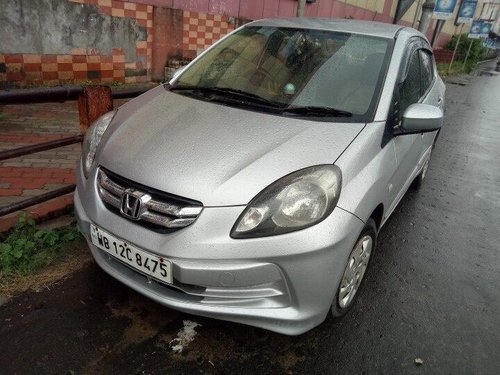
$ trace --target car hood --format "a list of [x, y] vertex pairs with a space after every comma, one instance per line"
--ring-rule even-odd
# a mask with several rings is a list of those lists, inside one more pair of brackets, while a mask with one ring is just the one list
[[264, 188], [276, 180], [292, 172], [308, 166], [333, 163], [362, 129], [365, 124], [357, 123], [333, 123], [278, 116], [241, 109], [194, 99], [168, 91], [160, 86], [121, 106], [104, 136], [97, 154], [98, 163], [113, 172], [129, 179], [162, 191], [200, 201], [206, 206], [245, 205]]

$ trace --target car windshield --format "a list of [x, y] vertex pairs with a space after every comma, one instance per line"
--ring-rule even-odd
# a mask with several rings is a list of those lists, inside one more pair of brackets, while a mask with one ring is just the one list
[[229, 105], [248, 106], [252, 109], [279, 113], [290, 116], [321, 117], [341, 121], [368, 121], [372, 115], [382, 81], [389, 41], [386, 39], [354, 34], [320, 30], [249, 26], [236, 32], [211, 49], [187, 69], [182, 72], [170, 89], [175, 91], [204, 99], [223, 102]]

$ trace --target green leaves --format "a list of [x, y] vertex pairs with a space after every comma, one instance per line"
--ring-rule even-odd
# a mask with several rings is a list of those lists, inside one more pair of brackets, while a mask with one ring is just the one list
[[22, 212], [19, 219], [18, 223], [17, 223], [16, 227], [21, 229], [26, 228], [34, 228], [35, 226], [35, 222], [33, 218], [27, 213], [26, 212]]
[[57, 232], [51, 231], [52, 232], [49, 232], [43, 237], [43, 241], [45, 245], [51, 246], [55, 245], [58, 241], [59, 239], [59, 235]]
[[[457, 56], [456, 60], [460, 61], [464, 61], [468, 50], [469, 52], [466, 70], [471, 70], [475, 64], [483, 59], [487, 50], [483, 45], [482, 39], [469, 39], [467, 34], [462, 34], [458, 45], [457, 52], [458, 56]], [[443, 48], [453, 51], [458, 41], [458, 35], [454, 35], [450, 41]]]
[[51, 230], [37, 229], [35, 221], [28, 214], [22, 213], [14, 229], [0, 244], [0, 277], [16, 274], [25, 275], [34, 271], [42, 266], [49, 264], [55, 259], [62, 254], [65, 247], [69, 243], [81, 238], [80, 234], [74, 226]]
[[69, 233], [65, 233], [62, 237], [61, 240], [64, 242], [74, 241], [79, 235], [79, 233], [71, 232], [67, 232]]

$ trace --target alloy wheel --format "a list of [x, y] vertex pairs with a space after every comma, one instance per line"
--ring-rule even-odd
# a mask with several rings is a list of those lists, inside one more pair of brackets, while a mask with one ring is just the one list
[[373, 247], [373, 240], [371, 236], [365, 234], [357, 243], [350, 255], [342, 278], [338, 295], [338, 304], [340, 308], [344, 309], [350, 306], [354, 299], [365, 273], [369, 262]]

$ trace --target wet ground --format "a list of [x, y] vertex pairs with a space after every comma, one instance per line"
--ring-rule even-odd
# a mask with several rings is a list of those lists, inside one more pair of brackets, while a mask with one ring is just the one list
[[[39, 293], [24, 293], [0, 308], [0, 372], [4, 374], [79, 374], [88, 373], [117, 374], [190, 374], [199, 373], [238, 374], [281, 373], [362, 374], [385, 373], [494, 374], [500, 372], [500, 199], [500, 74], [476, 76], [467, 86], [448, 84], [446, 121], [435, 149], [427, 178], [420, 192], [410, 191], [380, 233], [378, 251], [356, 305], [343, 320], [326, 322], [302, 336], [288, 337], [255, 328], [180, 313], [151, 302], [110, 278], [92, 263], [64, 282]], [[186, 333], [187, 343], [181, 353], [174, 352], [180, 332]]]

